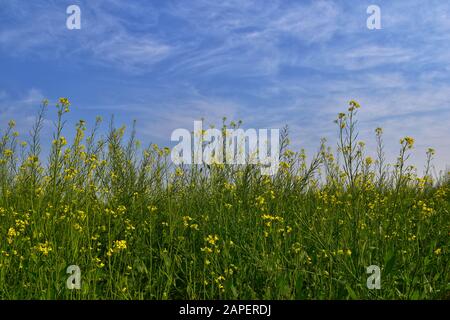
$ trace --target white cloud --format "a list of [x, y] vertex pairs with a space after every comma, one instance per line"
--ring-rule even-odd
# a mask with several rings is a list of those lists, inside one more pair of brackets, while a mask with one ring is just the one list
[[[118, 9], [111, 4], [102, 6], [98, 3], [82, 6], [82, 30], [66, 30], [65, 23], [65, 7], [50, 3], [38, 5], [34, 4], [15, 6], [10, 5], [3, 9], [9, 14], [16, 19], [0, 31], [0, 51], [11, 55], [45, 59], [65, 58], [65, 60], [80, 61], [81, 57], [90, 56], [89, 62], [110, 65], [125, 71], [135, 72], [143, 71], [168, 56], [171, 52], [171, 47], [150, 34], [137, 36], [128, 29], [125, 21], [109, 12], [110, 8]], [[18, 12], [14, 11], [18, 7], [22, 8]]]
[[98, 60], [117, 65], [130, 71], [138, 71], [143, 67], [147, 67], [165, 58], [170, 53], [170, 47], [168, 46], [149, 39], [140, 39], [132, 36], [126, 33], [120, 33], [105, 39], [94, 46], [90, 46], [89, 48]]
[[290, 8], [274, 21], [269, 23], [269, 27], [272, 31], [277, 33], [284, 32], [288, 33], [307, 43], [322, 42], [330, 40], [343, 25], [342, 13], [339, 7], [334, 3], [330, 1], [320, 1], [313, 1], [311, 5], [301, 5], [294, 8]]
[[44, 96], [40, 90], [35, 88], [31, 88], [26, 93], [21, 96], [15, 97], [3, 90], [3, 98], [0, 97], [0, 125], [3, 129], [10, 120], [16, 120], [16, 127], [19, 132], [26, 135], [34, 122], [38, 110]]
[[[448, 4], [434, 0], [427, 4], [414, 0], [381, 3], [383, 30], [370, 32], [365, 26], [366, 10], [362, 2], [323, 1], [297, 2], [244, 0], [168, 2], [158, 12], [151, 4], [129, 3], [115, 0], [106, 2], [83, 2], [83, 28], [79, 33], [65, 30], [65, 10], [54, 2], [25, 6], [9, 0], [3, 10], [8, 13], [8, 28], [0, 29], [0, 50], [5, 54], [44, 59], [64, 58], [64, 60], [85, 58], [88, 64], [99, 64], [130, 73], [153, 71], [153, 67], [161, 61], [167, 62], [157, 77], [172, 88], [160, 93], [139, 84], [132, 90], [118, 90], [125, 96], [121, 101], [105, 98], [112, 106], [105, 103], [103, 107], [128, 117], [136, 116], [143, 125], [142, 134], [168, 140], [172, 128], [191, 127], [193, 120], [202, 117], [216, 124], [225, 115], [232, 119], [241, 118], [246, 126], [279, 127], [286, 123], [290, 125], [294, 143], [300, 146], [304, 143], [314, 150], [322, 135], [334, 142], [335, 128], [332, 121], [337, 112], [345, 110], [347, 101], [354, 98], [363, 105], [360, 115], [363, 139], [371, 140], [374, 127], [379, 125], [385, 128], [390, 158], [394, 160], [401, 135], [415, 136], [420, 155], [428, 143], [437, 149], [438, 158], [449, 159], [448, 131], [450, 94], [448, 90], [450, 24]], [[41, 99], [40, 92], [31, 90], [13, 105], [17, 112]], [[242, 79], [251, 78], [257, 89], [236, 83], [223, 85], [222, 80], [229, 81], [228, 77]], [[12, 109], [3, 102], [12, 98], [5, 93], [0, 92], [2, 119], [4, 114], [12, 115]], [[194, 93], [179, 84], [184, 81], [203, 87]], [[261, 105], [246, 98], [252, 95], [265, 101]], [[126, 96], [129, 91], [141, 93], [137, 99]], [[146, 94], [153, 99], [145, 103]], [[122, 102], [131, 99], [130, 105]]]

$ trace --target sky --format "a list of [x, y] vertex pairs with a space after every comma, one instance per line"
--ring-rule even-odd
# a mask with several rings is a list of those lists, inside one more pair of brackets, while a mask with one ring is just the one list
[[[293, 149], [305, 148], [310, 155], [318, 149], [322, 137], [334, 148], [337, 144], [337, 128], [333, 121], [338, 113], [347, 109], [349, 99], [361, 103], [359, 114], [360, 138], [366, 142], [368, 154], [374, 156], [374, 129], [381, 126], [384, 130], [388, 161], [394, 162], [399, 150], [399, 139], [410, 135], [417, 140], [411, 162], [422, 172], [427, 147], [436, 149], [435, 170], [445, 169], [450, 159], [450, 3], [439, 0], [369, 0], [326, 1], [259, 0], [121, 1], [117, 0], [73, 1], [58, 0], [50, 1], [0, 0], [0, 124], [2, 129], [10, 119], [15, 119], [20, 132], [25, 135], [31, 127], [41, 100], [47, 97], [52, 105], [61, 97], [68, 97], [72, 104], [67, 125], [72, 132], [77, 120], [82, 119], [92, 124], [98, 115], [107, 120], [113, 115], [117, 125], [130, 125], [137, 119], [137, 135], [144, 144], [152, 142], [169, 146], [172, 131], [178, 128], [193, 129], [193, 121], [204, 118], [206, 123], [220, 125], [224, 115], [230, 120], [242, 120], [244, 128], [280, 128], [288, 124]], [[66, 8], [75, 4], [81, 9], [81, 30], [68, 30]], [[367, 29], [367, 9], [371, 4], [380, 7], [381, 29]], [[44, 137], [50, 139], [53, 115], [49, 112]]]

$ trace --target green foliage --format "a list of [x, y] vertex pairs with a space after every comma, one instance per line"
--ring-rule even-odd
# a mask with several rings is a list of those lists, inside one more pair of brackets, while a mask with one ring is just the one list
[[[62, 98], [57, 106], [58, 120], [48, 161], [41, 161], [39, 133], [42, 128], [46, 102], [39, 113], [29, 144], [21, 143], [11, 121], [0, 141], [0, 299], [428, 299], [449, 297], [450, 188], [444, 179], [433, 181], [428, 172], [434, 150], [430, 150], [426, 176], [419, 178], [407, 161], [415, 140], [409, 137], [402, 139], [399, 157], [391, 170], [384, 162], [382, 130], [376, 129], [377, 160], [365, 156], [364, 143], [357, 140], [356, 114], [360, 106], [352, 100], [348, 113], [341, 113], [336, 121], [339, 128], [338, 155], [323, 141], [316, 156], [308, 160], [304, 151], [290, 151], [287, 130], [282, 131], [280, 171], [273, 177], [261, 176], [258, 166], [202, 165], [173, 167], [170, 160], [170, 150], [153, 145], [142, 149], [133, 132], [129, 140], [124, 142], [125, 128], [111, 127], [107, 137], [98, 137], [100, 118], [87, 136], [84, 120], [77, 124], [75, 137], [70, 145], [64, 136], [64, 114], [69, 112], [70, 101]], [[81, 270], [81, 290], [66, 289], [66, 267], [77, 264]], [[381, 269], [381, 290], [368, 290], [366, 267], [377, 264]]]

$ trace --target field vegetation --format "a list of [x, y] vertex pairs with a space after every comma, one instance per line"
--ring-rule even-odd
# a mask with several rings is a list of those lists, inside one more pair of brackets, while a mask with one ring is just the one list
[[[414, 138], [399, 137], [399, 156], [392, 164], [385, 158], [382, 128], [374, 129], [377, 150], [366, 151], [364, 142], [358, 140], [357, 114], [363, 110], [355, 100], [336, 119], [337, 142], [322, 141], [315, 155], [291, 150], [287, 128], [282, 131], [280, 146], [280, 169], [275, 176], [262, 176], [257, 165], [204, 165], [174, 166], [170, 159], [170, 150], [153, 145], [146, 146], [137, 140], [134, 129], [126, 136], [125, 128], [111, 125], [107, 134], [101, 134], [101, 118], [88, 130], [84, 120], [77, 123], [73, 140], [67, 141], [64, 135], [67, 129], [64, 119], [71, 107], [67, 98], [61, 98], [55, 108], [44, 101], [30, 135], [18, 135], [13, 120], [0, 134], [0, 298], [5, 299], [444, 299], [450, 296], [450, 186], [447, 173], [437, 177], [432, 175], [433, 149], [427, 151], [427, 165], [423, 173], [410, 165], [409, 158], [414, 148]], [[48, 112], [58, 112], [50, 151], [44, 157], [41, 146], [40, 134]], [[81, 269], [81, 290], [68, 290], [66, 268], [75, 264]], [[381, 268], [381, 289], [368, 289], [366, 268], [375, 264]], [[224, 121], [222, 129], [240, 125]]]

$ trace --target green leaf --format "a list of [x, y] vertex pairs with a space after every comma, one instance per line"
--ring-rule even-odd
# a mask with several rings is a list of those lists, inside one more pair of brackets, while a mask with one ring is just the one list
[[234, 298], [236, 299], [240, 296], [239, 295], [236, 288], [235, 289], [234, 285], [231, 285], [231, 288], [230, 288]]
[[303, 280], [303, 276], [300, 274], [299, 274], [296, 280], [295, 287], [295, 298], [298, 299], [302, 299]]
[[351, 299], [357, 300], [358, 298], [356, 294], [351, 287], [347, 284], [346, 285], [346, 289]]
[[391, 251], [385, 258], [385, 262], [384, 275], [386, 275], [390, 274], [393, 269], [395, 265], [396, 260], [396, 256], [394, 251]]

